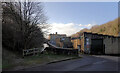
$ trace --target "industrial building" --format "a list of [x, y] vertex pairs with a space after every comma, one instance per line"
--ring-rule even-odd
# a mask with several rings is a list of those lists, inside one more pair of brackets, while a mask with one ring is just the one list
[[80, 50], [80, 52], [90, 54], [120, 54], [120, 37], [111, 36], [107, 35], [100, 34], [87, 32], [84, 32], [79, 38], [73, 39], [71, 40], [74, 41], [73, 47], [76, 49], [76, 48]]

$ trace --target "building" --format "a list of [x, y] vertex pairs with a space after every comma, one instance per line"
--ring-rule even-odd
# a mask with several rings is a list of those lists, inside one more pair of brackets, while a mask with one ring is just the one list
[[73, 44], [73, 48], [75, 49], [79, 49], [80, 46], [79, 46], [81, 42], [79, 41], [81, 41], [80, 37], [74, 37], [76, 38], [72, 38], [71, 41]]
[[54, 34], [49, 34], [49, 38], [48, 38], [51, 44], [52, 43], [54, 45], [56, 45], [56, 39], [59, 38], [66, 37], [66, 34], [57, 34], [57, 31], [56, 34], [52, 33]]
[[60, 47], [67, 48], [73, 48], [71, 40], [71, 37], [62, 37], [64, 38], [60, 38], [62, 39], [60, 40], [63, 45]]
[[120, 36], [120, 31], [118, 34], [119, 38]]
[[76, 42], [80, 44], [76, 44], [82, 46], [80, 47], [80, 51], [85, 53], [92, 54], [120, 54], [120, 37], [111, 36], [107, 35], [100, 34], [87, 32], [84, 32], [80, 39], [80, 43], [79, 41]]
[[57, 34], [57, 31], [56, 34], [50, 34], [49, 37], [50, 43], [58, 47], [67, 48], [72, 48], [72, 46], [71, 37], [67, 37], [66, 34]]

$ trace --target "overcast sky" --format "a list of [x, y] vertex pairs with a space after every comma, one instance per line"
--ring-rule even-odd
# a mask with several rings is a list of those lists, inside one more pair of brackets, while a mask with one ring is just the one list
[[100, 25], [115, 19], [118, 17], [118, 3], [116, 2], [48, 2], [44, 3], [44, 6], [46, 14], [48, 17], [49, 18], [48, 23], [52, 26], [50, 32], [53, 33], [57, 32], [61, 34], [65, 34], [70, 35], [75, 33], [79, 31], [84, 28], [90, 28], [95, 25]]

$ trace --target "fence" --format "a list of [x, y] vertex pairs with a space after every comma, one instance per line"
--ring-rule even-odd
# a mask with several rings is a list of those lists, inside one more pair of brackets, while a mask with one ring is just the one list
[[23, 57], [26, 56], [30, 55], [34, 55], [40, 53], [40, 50], [37, 48], [32, 48], [34, 49], [29, 49], [23, 50]]

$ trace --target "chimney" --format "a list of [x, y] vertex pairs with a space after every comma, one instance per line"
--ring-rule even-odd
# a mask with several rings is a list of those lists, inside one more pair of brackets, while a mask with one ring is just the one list
[[56, 33], [57, 35], [57, 32]]

